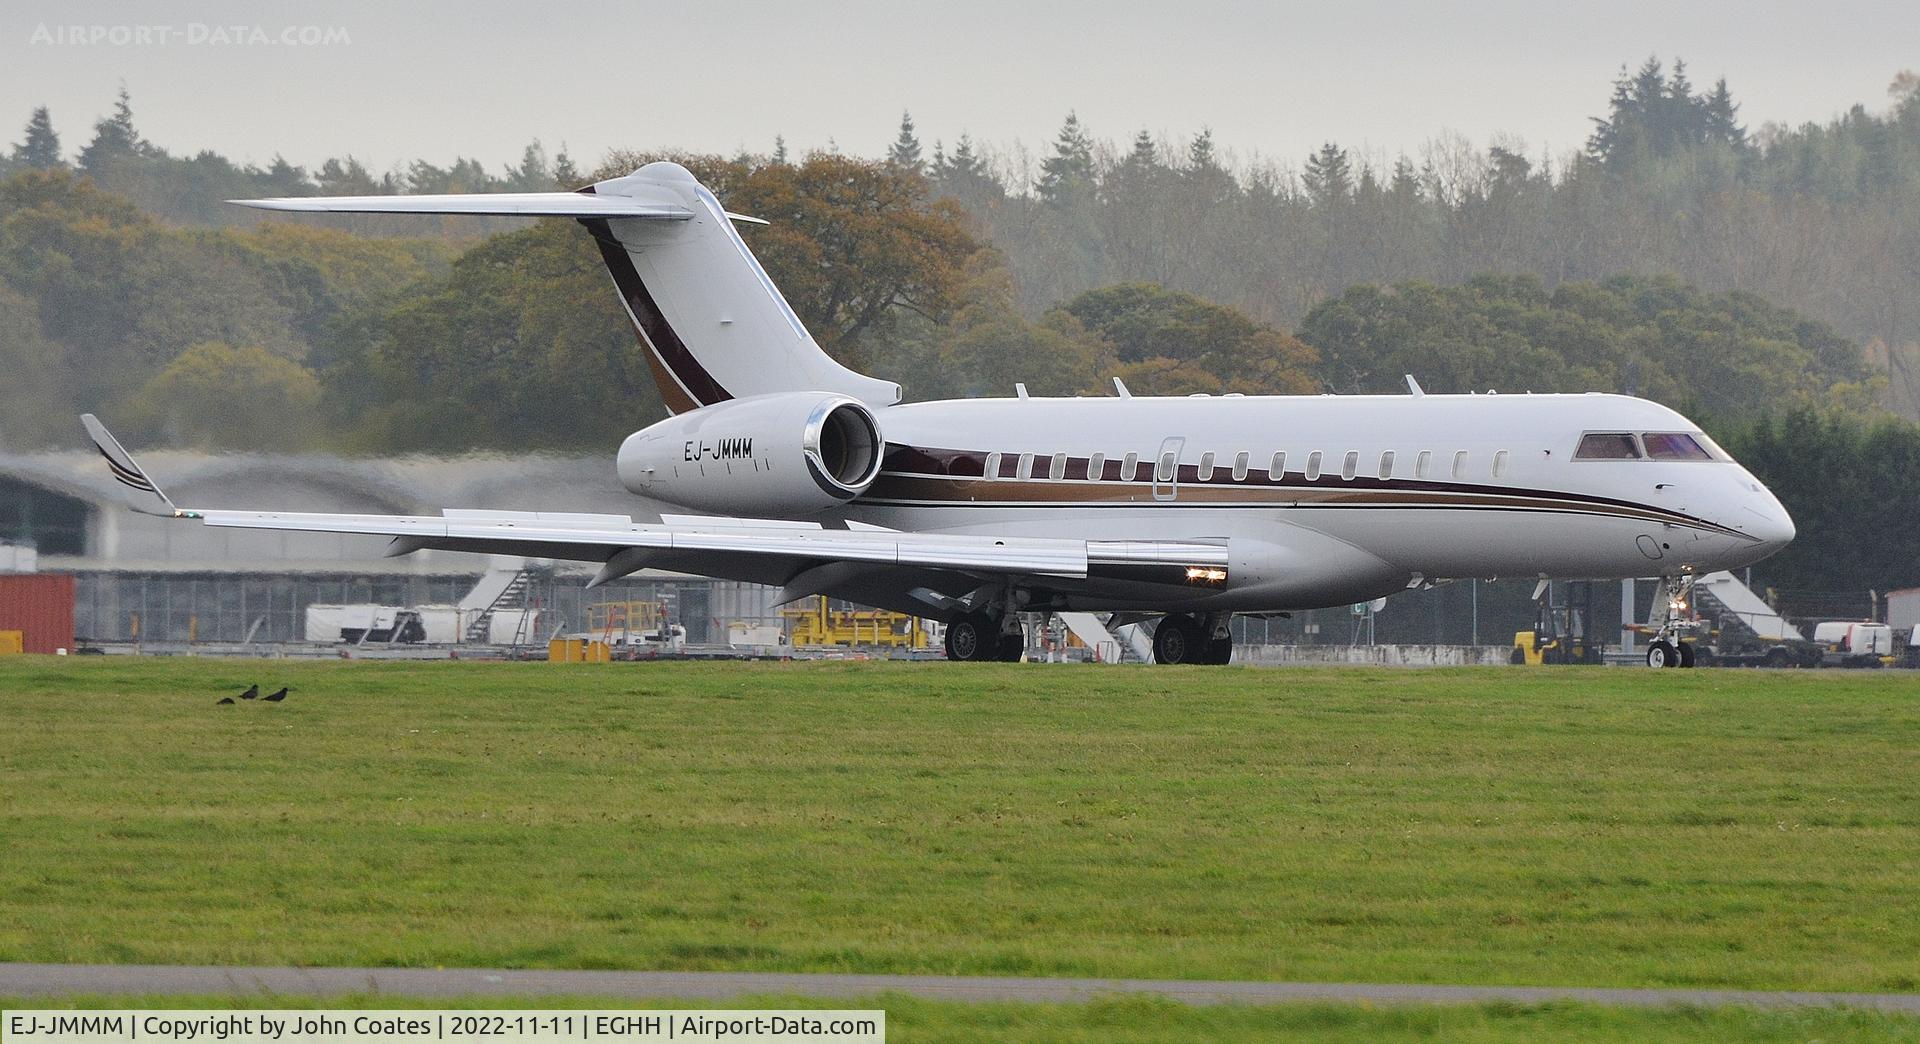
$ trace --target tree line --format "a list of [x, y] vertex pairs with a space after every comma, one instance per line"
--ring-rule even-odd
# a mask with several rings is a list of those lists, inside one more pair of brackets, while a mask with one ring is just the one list
[[[1297, 169], [1231, 161], [1204, 131], [1178, 146], [1140, 133], [1124, 151], [1100, 143], [1071, 115], [1049, 154], [1034, 162], [962, 139], [923, 148], [907, 116], [885, 158], [837, 154], [677, 155], [734, 208], [774, 222], [743, 233], [820, 342], [847, 365], [902, 382], [911, 398], [1009, 393], [1017, 380], [1037, 394], [1106, 394], [1115, 375], [1141, 394], [1396, 391], [1410, 371], [1431, 391], [1622, 390], [1663, 400], [1694, 414], [1777, 488], [1827, 490], [1774, 448], [1814, 438], [1847, 481], [1869, 483], [1881, 458], [1902, 459], [1916, 430], [1875, 412], [1898, 397], [1906, 284], [1920, 280], [1920, 262], [1876, 268], [1879, 291], [1862, 291], [1865, 261], [1836, 262], [1837, 244], [1919, 258], [1914, 203], [1920, 196], [1920, 106], [1910, 77], [1896, 82], [1893, 109], [1795, 129], [1746, 130], [1724, 82], [1704, 93], [1654, 61], [1621, 78], [1584, 154], [1556, 165], [1507, 149], [1438, 148], [1388, 164], [1328, 144]], [[620, 153], [585, 174], [531, 146], [518, 167], [491, 173], [470, 160], [374, 175], [354, 161], [244, 168], [212, 155], [176, 159], [139, 135], [125, 95], [70, 164], [44, 109], [34, 113], [0, 184], [0, 443], [67, 444], [78, 409], [106, 411], [137, 441], [200, 446], [369, 452], [601, 448], [664, 412], [593, 248], [570, 222], [269, 220], [209, 201], [248, 195], [544, 189], [617, 175], [659, 155]], [[1801, 542], [1768, 569], [1811, 570], [1841, 550], [1804, 526]], [[1878, 586], [1912, 581], [1910, 564], [1880, 568]], [[1802, 286], [1768, 290], [1794, 272], [1818, 274]], [[1736, 214], [1774, 219], [1742, 228]]]

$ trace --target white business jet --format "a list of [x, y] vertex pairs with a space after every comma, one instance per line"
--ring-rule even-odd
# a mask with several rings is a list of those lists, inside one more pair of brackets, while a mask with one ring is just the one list
[[[1351, 604], [1460, 577], [1662, 578], [1677, 601], [1696, 575], [1754, 564], [1790, 542], [1795, 526], [1772, 493], [1681, 414], [1651, 401], [1618, 395], [1424, 394], [1410, 377], [1406, 396], [1130, 396], [1060, 398], [1018, 397], [902, 403], [900, 386], [843, 368], [820, 348], [756, 259], [721, 203], [683, 167], [663, 161], [574, 192], [236, 200], [266, 210], [577, 218], [597, 244], [672, 416], [628, 437], [617, 451], [618, 480], [634, 494], [690, 513], [642, 515], [452, 510], [430, 517], [178, 508], [91, 414], [84, 423], [137, 510], [218, 526], [386, 536], [395, 556], [426, 548], [601, 562], [596, 585], [647, 567], [781, 586], [785, 598], [822, 594], [944, 621], [951, 660], [1018, 659], [1021, 612], [1090, 611], [1158, 621], [1152, 648], [1159, 663], [1227, 663], [1231, 616]], [[1670, 629], [1650, 642], [1649, 664], [1690, 664], [1691, 648]]]

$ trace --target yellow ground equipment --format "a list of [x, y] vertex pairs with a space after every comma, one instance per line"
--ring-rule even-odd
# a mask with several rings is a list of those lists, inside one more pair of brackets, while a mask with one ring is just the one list
[[600, 634], [602, 643], [613, 645], [617, 637], [622, 645], [633, 646], [637, 641], [650, 640], [662, 631], [662, 625], [666, 615], [664, 604], [656, 601], [626, 601], [595, 604], [587, 607], [588, 623], [587, 632]]
[[816, 596], [801, 601], [781, 612], [789, 622], [792, 647], [861, 646], [906, 649], [927, 649], [932, 643], [924, 621], [917, 617], [882, 610], [834, 608], [827, 596]]
[[24, 650], [24, 632], [19, 630], [0, 631], [0, 655], [21, 655]]
[[549, 662], [611, 662], [611, 647], [605, 642], [574, 638], [555, 638], [549, 641]]
[[1588, 633], [1593, 614], [1592, 584], [1583, 581], [1543, 583], [1536, 594], [1536, 625], [1533, 630], [1516, 632], [1509, 661], [1513, 665], [1574, 664], [1579, 663], [1596, 664], [1602, 662], [1601, 650]]

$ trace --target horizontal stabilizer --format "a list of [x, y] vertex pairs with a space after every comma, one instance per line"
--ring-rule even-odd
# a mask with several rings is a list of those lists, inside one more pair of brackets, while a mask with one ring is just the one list
[[600, 218], [630, 218], [676, 221], [692, 219], [694, 212], [678, 205], [642, 201], [626, 197], [568, 192], [545, 192], [537, 193], [478, 193], [466, 194], [291, 197], [227, 201], [256, 209], [292, 212], [322, 212]]

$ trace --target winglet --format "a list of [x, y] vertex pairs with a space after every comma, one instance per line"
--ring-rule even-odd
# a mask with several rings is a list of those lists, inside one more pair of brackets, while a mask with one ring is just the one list
[[81, 420], [90, 438], [107, 463], [115, 480], [127, 489], [126, 498], [130, 508], [138, 512], [166, 517], [191, 518], [199, 517], [196, 513], [179, 509], [144, 472], [118, 441], [94, 415], [89, 413], [81, 415]]
[[1413, 375], [1409, 373], [1405, 375], [1405, 380], [1410, 394], [1415, 397], [1421, 397], [1425, 395], [1424, 391]]

